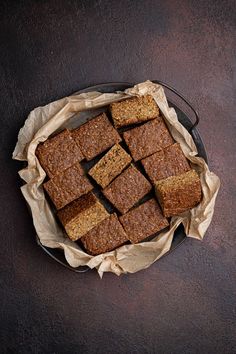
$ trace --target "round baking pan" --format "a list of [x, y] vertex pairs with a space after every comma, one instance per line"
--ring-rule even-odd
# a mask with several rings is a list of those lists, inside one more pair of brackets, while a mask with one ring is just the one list
[[[160, 84], [164, 87], [166, 96], [167, 96], [169, 106], [175, 108], [179, 120], [183, 126], [187, 129], [192, 136], [198, 151], [198, 156], [203, 157], [207, 163], [207, 156], [205, 148], [197, 128], [196, 128], [199, 122], [199, 117], [197, 113], [193, 107], [186, 98], [175, 89], [167, 84], [163, 82], [156, 80], [152, 80], [152, 82]], [[84, 93], [94, 91], [98, 91], [104, 93], [110, 93], [118, 91], [123, 91], [128, 88], [133, 87], [135, 83], [120, 82], [116, 83], [111, 83], [101, 84], [89, 87], [76, 92], [76, 94]], [[73, 271], [78, 273], [85, 272], [91, 268], [86, 267], [82, 267], [74, 268], [69, 265], [66, 260], [64, 256], [64, 252], [62, 250], [49, 248], [42, 245], [37, 235], [36, 237], [37, 243], [49, 256], [62, 265], [67, 268]], [[169, 254], [185, 241], [187, 237], [181, 224], [176, 230], [174, 236], [171, 248], [165, 255], [165, 256]]]

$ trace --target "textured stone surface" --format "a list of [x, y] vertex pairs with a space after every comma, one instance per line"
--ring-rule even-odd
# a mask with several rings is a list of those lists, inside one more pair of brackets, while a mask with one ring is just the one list
[[[1, 1], [0, 42], [0, 83], [1, 101], [0, 106], [1, 128], [0, 132], [1, 154], [1, 208], [0, 289], [1, 302], [0, 317], [0, 344], [2, 353], [105, 353], [108, 348], [110, 353], [215, 353], [236, 353], [235, 300], [235, 262], [236, 166], [235, 162], [236, 146], [235, 94], [236, 90], [236, 19], [235, 0], [207, 1], [145, 1], [145, 5], [139, 1], [29, 1], [17, 1]], [[178, 249], [149, 268], [136, 274], [118, 277], [107, 273], [101, 282], [94, 270], [81, 275], [71, 272], [54, 262], [36, 246], [32, 221], [19, 189], [21, 182], [17, 173], [22, 164], [10, 160], [18, 132], [30, 110], [92, 84], [115, 81], [139, 82], [148, 78], [163, 80], [172, 85], [185, 94], [197, 109], [201, 118], [199, 129], [206, 145], [210, 167], [221, 177], [222, 185], [217, 202], [213, 221], [203, 242], [189, 239]]]

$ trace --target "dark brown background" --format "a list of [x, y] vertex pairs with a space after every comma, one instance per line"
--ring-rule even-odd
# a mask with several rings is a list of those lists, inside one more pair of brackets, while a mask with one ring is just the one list
[[[1, 194], [1, 224], [0, 333], [1, 353], [206, 353], [236, 353], [235, 299], [236, 293], [235, 253], [236, 173], [235, 155], [236, 151], [236, 117], [235, 113], [236, 95], [236, 1], [114, 1], [0, 1], [0, 67], [1, 167], [0, 172]], [[56, 264], [36, 246], [32, 222], [19, 189], [20, 181], [17, 172], [21, 165], [10, 158], [20, 129], [30, 110], [90, 85], [98, 83], [116, 81], [139, 82], [148, 79], [159, 79], [171, 84], [188, 97], [198, 110], [201, 118], [199, 129], [206, 145], [211, 169], [220, 176], [222, 184], [218, 198], [213, 221], [203, 243], [189, 239], [171, 255], [156, 263], [148, 269], [135, 274], [118, 277], [107, 273], [101, 281], [95, 271], [77, 275]]]

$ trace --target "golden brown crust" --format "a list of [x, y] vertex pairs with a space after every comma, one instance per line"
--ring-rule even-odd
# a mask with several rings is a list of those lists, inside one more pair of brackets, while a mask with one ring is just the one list
[[77, 163], [58, 175], [57, 175], [43, 185], [51, 199], [57, 209], [60, 209], [68, 204], [74, 200], [87, 193], [93, 189], [93, 187], [87, 178], [84, 174], [83, 170], [80, 165], [80, 163]]
[[116, 128], [118, 128], [136, 123], [143, 122], [152, 119], [156, 118], [159, 114], [159, 109], [155, 101], [151, 95], [145, 95], [143, 96], [130, 98], [122, 101], [113, 103], [110, 105], [110, 109], [113, 121]]
[[165, 179], [159, 181], [155, 183], [156, 194], [162, 209], [164, 216], [168, 217], [181, 214], [181, 213], [194, 207], [200, 202], [201, 198], [201, 183], [197, 173], [193, 169], [183, 174], [176, 176], [169, 177]]
[[190, 170], [191, 169], [187, 160], [183, 153], [179, 143], [176, 143], [162, 150], [157, 152], [150, 156], [142, 160], [141, 162], [147, 174], [152, 182], [153, 183], [159, 180], [167, 178], [173, 176], [181, 174]]
[[50, 178], [57, 174], [62, 172], [77, 162], [82, 161], [83, 157], [82, 153], [79, 147], [74, 140], [69, 130], [65, 129], [60, 133], [53, 137], [48, 139], [43, 143], [39, 144], [36, 150], [36, 154], [42, 167]]
[[80, 147], [84, 155], [87, 160], [91, 160], [98, 155], [108, 149], [115, 144], [119, 143], [122, 140], [119, 134], [112, 125], [104, 112], [96, 117], [90, 120], [73, 131], [73, 136], [77, 143]]
[[153, 198], [128, 212], [128, 213], [123, 215], [119, 218], [128, 236], [129, 240], [133, 243], [137, 243], [154, 234], [161, 230], [169, 225], [168, 220], [162, 215], [161, 210], [156, 200]]
[[136, 161], [140, 160], [170, 145], [174, 142], [170, 134], [166, 125], [161, 117], [157, 118], [140, 126], [124, 132], [123, 136], [125, 141], [131, 152], [132, 157]]
[[88, 173], [103, 189], [128, 166], [132, 159], [128, 153], [118, 144], [116, 144], [98, 161], [96, 165], [92, 167]]
[[88, 209], [96, 203], [97, 199], [95, 195], [91, 192], [87, 194], [82, 196], [78, 199], [74, 201], [64, 208], [58, 211], [58, 216], [62, 224], [65, 225], [71, 221], [73, 219], [79, 214], [83, 212], [84, 210]]
[[85, 248], [89, 253], [93, 255], [97, 255], [103, 253], [108, 252], [120, 246], [128, 241], [127, 236], [115, 213], [108, 218], [104, 220], [99, 224], [89, 231], [86, 235], [81, 238], [81, 240]]
[[90, 230], [97, 225], [103, 220], [109, 216], [109, 214], [93, 193], [91, 192], [87, 194], [74, 201], [62, 209], [58, 211], [58, 216], [66, 231], [70, 239], [74, 241], [78, 239], [84, 235]]
[[108, 200], [119, 210], [122, 214], [128, 211], [136, 203], [150, 191], [152, 187], [148, 180], [132, 165], [124, 171], [107, 187], [103, 191], [103, 193]]

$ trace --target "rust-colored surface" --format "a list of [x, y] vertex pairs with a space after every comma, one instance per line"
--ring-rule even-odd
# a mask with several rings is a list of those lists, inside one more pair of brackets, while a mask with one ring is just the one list
[[[191, 353], [236, 353], [235, 301], [236, 293], [235, 247], [236, 183], [236, 120], [235, 116], [236, 68], [236, 15], [235, 0], [207, 1], [145, 1], [145, 5], [139, 1], [54, 1], [1, 2], [0, 41], [0, 65], [1, 169], [0, 173], [1, 189], [1, 277], [0, 344], [2, 353]], [[16, 141], [18, 132], [30, 110], [90, 85], [103, 82], [120, 81], [139, 82], [149, 78], [166, 81], [188, 97], [200, 114], [201, 120], [199, 129], [207, 148], [210, 167], [220, 176], [222, 184], [216, 205], [214, 218], [203, 242], [190, 239], [175, 251], [149, 268], [136, 274], [118, 277], [107, 273], [101, 281], [95, 271], [79, 274], [71, 272], [54, 262], [36, 245], [32, 221], [19, 189], [21, 182], [16, 172], [23, 166], [11, 160], [11, 154]]]

